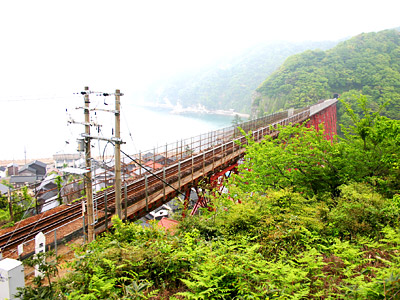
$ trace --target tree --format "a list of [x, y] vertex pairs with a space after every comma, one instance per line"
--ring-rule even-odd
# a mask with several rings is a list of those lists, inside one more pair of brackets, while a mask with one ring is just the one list
[[310, 196], [320, 193], [329, 192], [335, 194], [337, 189], [344, 181], [340, 172], [338, 172], [339, 165], [343, 162], [343, 150], [335, 143], [326, 140], [323, 129], [317, 131], [312, 128], [308, 128], [304, 126], [298, 126], [278, 127], [279, 135], [278, 139], [273, 139], [267, 136], [262, 142], [256, 143], [250, 139], [247, 146], [244, 164], [239, 166], [239, 171], [240, 175], [235, 177], [235, 182], [239, 183], [243, 189], [254, 192], [255, 191], [262, 193], [267, 189], [272, 188], [280, 189], [291, 187], [295, 191], [305, 193]]
[[243, 122], [241, 118], [238, 114], [235, 114], [235, 115], [232, 121], [232, 125], [236, 126], [235, 127], [242, 123]]
[[58, 176], [55, 178], [55, 182], [57, 186], [58, 194], [57, 199], [59, 203], [59, 205], [62, 205], [63, 204], [63, 200], [61, 195], [62, 183], [64, 182], [62, 178], [60, 177], [62, 176]]
[[367, 181], [374, 185], [388, 196], [392, 196], [400, 188], [400, 121], [388, 119], [371, 110], [366, 97], [360, 96], [352, 101], [358, 104], [358, 108], [361, 112], [361, 116], [355, 113], [349, 104], [343, 102], [354, 124], [343, 128], [346, 137], [331, 142], [326, 140], [323, 130], [316, 131], [315, 129], [298, 126], [278, 127], [279, 136], [276, 140], [269, 137], [257, 144], [249, 138], [245, 158], [245, 163], [239, 167], [240, 175], [235, 177], [236, 183], [249, 191], [257, 191], [261, 193], [268, 188], [275, 188], [280, 189], [290, 187], [295, 191], [301, 192], [311, 196], [327, 192], [336, 196], [340, 194], [339, 186], [351, 180], [359, 182]]

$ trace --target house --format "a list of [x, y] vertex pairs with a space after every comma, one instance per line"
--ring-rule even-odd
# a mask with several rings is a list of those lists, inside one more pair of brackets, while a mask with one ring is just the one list
[[164, 162], [166, 159], [166, 157], [162, 155], [158, 154], [154, 156], [154, 161], [159, 163], [164, 164]]
[[58, 197], [58, 195], [56, 195], [46, 200], [42, 205], [40, 211], [40, 213], [42, 213], [46, 211], [50, 210], [58, 206], [59, 206]]
[[0, 195], [4, 195], [8, 194], [9, 188], [6, 186], [0, 183]]
[[18, 174], [18, 170], [19, 166], [18, 165], [14, 163], [11, 163], [7, 165], [7, 176], [19, 175]]
[[40, 181], [44, 179], [46, 174], [46, 164], [42, 162], [36, 160], [24, 166], [19, 170], [17, 175], [11, 175], [10, 182], [14, 187], [20, 187], [25, 185], [29, 185]]
[[81, 158], [82, 160], [82, 155], [81, 153], [77, 153], [75, 154], [55, 154], [53, 155], [53, 159], [55, 163], [55, 168], [60, 169], [66, 167], [78, 167], [78, 165], [80, 161]]
[[36, 197], [38, 201], [42, 208], [41, 207], [41, 212], [48, 210], [50, 207], [52, 208], [58, 205], [58, 201], [57, 200], [58, 196], [58, 192], [57, 185], [55, 179], [56, 179], [58, 175], [56, 174], [50, 174], [52, 175], [46, 177], [37, 188], [36, 191]]
[[93, 186], [93, 191], [96, 192], [100, 191], [103, 188], [114, 185], [115, 174], [112, 172], [102, 168], [98, 168], [93, 171], [92, 170]]
[[154, 159], [155, 162], [165, 166], [173, 164], [173, 163], [177, 160], [173, 158], [169, 158], [159, 154], [155, 156]]
[[46, 177], [40, 184], [36, 189], [36, 193], [38, 200], [45, 200], [54, 196], [58, 194], [57, 185], [55, 179], [56, 179], [58, 175], [54, 174], [50, 174], [52, 175]]
[[1, 178], [7, 177], [6, 170], [7, 172], [7, 168], [3, 166], [0, 166], [0, 178]]
[[154, 162], [151, 160], [147, 161], [144, 165], [144, 166], [149, 167], [154, 170], [161, 169], [163, 168], [163, 165], [159, 163], [155, 162]]
[[149, 152], [145, 153], [145, 154], [141, 156], [142, 161], [146, 162], [153, 159], [154, 157], [154, 153], [150, 152]]
[[17, 176], [11, 176], [9, 182], [16, 188], [22, 187], [23, 186], [32, 184], [36, 182], [36, 176], [21, 176], [15, 175]]
[[46, 170], [46, 164], [37, 160], [31, 162], [20, 169], [18, 173], [19, 176], [36, 176], [36, 180], [40, 180], [44, 179], [45, 176], [47, 171]]
[[19, 170], [18, 175], [19, 176], [36, 176], [36, 169], [35, 169], [31, 167], [26, 165], [26, 166], [23, 167]]
[[[123, 180], [128, 180], [129, 178], [129, 174], [132, 174], [137, 168], [137, 163], [133, 160], [137, 158], [130, 158], [124, 155], [121, 159], [121, 176], [125, 179]], [[111, 160], [111, 161], [104, 163], [98, 164], [98, 166], [108, 170], [109, 171], [115, 172], [115, 160]]]
[[124, 173], [129, 173], [134, 169], [137, 167], [136, 163], [130, 158], [126, 156], [123, 156], [121, 160], [121, 171]]

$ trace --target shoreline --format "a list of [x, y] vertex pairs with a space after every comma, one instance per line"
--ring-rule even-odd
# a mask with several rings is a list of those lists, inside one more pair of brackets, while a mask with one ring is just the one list
[[235, 117], [233, 116], [237, 115], [242, 118], [249, 118], [251, 114], [236, 112], [232, 109], [228, 110], [209, 110], [205, 107], [200, 104], [196, 106], [184, 107], [178, 102], [178, 104], [174, 105], [170, 103], [161, 104], [155, 103], [141, 103], [140, 106], [147, 107], [156, 108], [169, 109], [171, 114], [182, 114], [189, 113], [202, 114], [217, 115], [230, 116]]

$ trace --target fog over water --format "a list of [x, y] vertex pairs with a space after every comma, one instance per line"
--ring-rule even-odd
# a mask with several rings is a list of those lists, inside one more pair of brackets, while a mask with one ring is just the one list
[[[23, 159], [26, 151], [27, 159], [42, 158], [48, 158], [57, 153], [76, 153], [77, 144], [76, 140], [84, 130], [84, 126], [79, 124], [69, 124], [68, 121], [84, 122], [83, 109], [75, 109], [83, 106], [83, 96], [75, 96], [68, 99], [58, 99], [4, 102], [1, 106], [7, 111], [17, 113], [12, 117], [8, 117], [9, 126], [2, 128], [2, 131], [13, 137], [12, 140], [2, 141], [0, 149], [0, 160]], [[188, 114], [182, 115], [172, 114], [170, 109], [146, 107], [138, 105], [133, 101], [129, 104], [124, 96], [121, 99], [121, 137], [126, 144], [122, 145], [122, 150], [130, 154], [137, 153], [180, 140], [218, 129], [231, 126], [232, 116], [227, 116], [204, 114]], [[91, 112], [91, 121], [102, 125], [100, 133], [92, 125], [91, 134], [95, 136], [112, 137], [115, 120], [113, 113], [99, 111], [95, 113]], [[114, 109], [114, 99], [105, 99], [108, 105], [104, 105], [104, 97], [91, 97], [91, 108]], [[106, 142], [100, 142], [94, 141], [92, 152], [94, 156], [102, 155]], [[22, 132], [17, 132], [13, 135], [12, 120], [26, 124]], [[105, 155], [112, 155], [113, 151], [112, 147], [108, 146]], [[44, 114], [39, 112], [44, 108], [51, 113]]]

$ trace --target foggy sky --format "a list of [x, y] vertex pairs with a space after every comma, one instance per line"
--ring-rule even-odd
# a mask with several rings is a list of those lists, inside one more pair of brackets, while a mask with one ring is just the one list
[[[275, 40], [293, 41], [316, 40], [337, 40], [364, 32], [377, 31], [400, 26], [398, 14], [400, 10], [400, 1], [387, 0], [375, 1], [266, 1], [228, 1], [224, 0], [180, 1], [173, 0], [163, 1], [46, 1], [15, 1], [1, 1], [0, 8], [1, 43], [0, 54], [0, 120], [1, 136], [0, 159], [23, 158], [22, 144], [33, 144], [32, 134], [44, 129], [43, 119], [47, 119], [46, 123], [65, 128], [65, 120], [53, 111], [73, 104], [75, 98], [71, 98], [72, 92], [79, 92], [85, 85], [95, 90], [108, 91], [120, 89], [129, 101], [136, 101], [132, 95], [143, 90], [154, 80], [194, 67], [198, 67], [218, 58], [235, 53], [256, 43]], [[4, 147], [3, 141], [11, 141], [14, 146]], [[32, 156], [40, 154], [39, 149]]]

